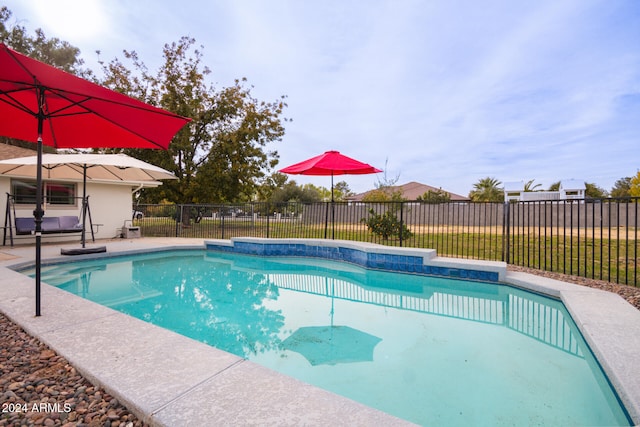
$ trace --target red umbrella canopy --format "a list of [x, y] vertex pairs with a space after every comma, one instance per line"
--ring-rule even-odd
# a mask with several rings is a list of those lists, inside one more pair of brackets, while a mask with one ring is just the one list
[[[60, 148], [146, 148], [167, 149], [173, 137], [190, 119], [176, 115], [100, 86], [21, 54], [0, 43], [0, 135], [37, 143], [36, 207], [34, 213], [36, 248], [36, 316], [40, 316], [41, 225], [44, 212], [42, 208], [42, 144]], [[83, 199], [83, 212], [86, 205]]]
[[360, 174], [369, 174], [382, 172], [382, 171], [370, 165], [351, 158], [344, 155], [337, 151], [328, 151], [320, 155], [284, 168], [279, 172], [290, 174], [313, 175], [338, 175], [351, 174], [355, 175]]
[[93, 83], [21, 54], [0, 43], [0, 125], [0, 134], [8, 137], [35, 142], [38, 137], [38, 122], [41, 118], [43, 144], [60, 148], [147, 148], [166, 149], [174, 135], [190, 120], [142, 102]]

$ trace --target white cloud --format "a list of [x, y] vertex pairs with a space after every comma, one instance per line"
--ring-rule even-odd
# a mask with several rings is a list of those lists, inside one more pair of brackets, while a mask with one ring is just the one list
[[76, 44], [89, 40], [94, 42], [105, 35], [113, 26], [105, 3], [98, 0], [58, 0], [54, 1], [38, 0], [25, 1], [25, 5], [46, 32], [50, 33], [63, 40], [74, 40]]

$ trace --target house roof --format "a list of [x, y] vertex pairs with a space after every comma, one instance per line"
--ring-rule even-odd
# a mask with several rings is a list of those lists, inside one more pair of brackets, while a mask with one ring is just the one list
[[23, 157], [33, 156], [37, 154], [38, 151], [11, 145], [4, 143], [0, 143], [0, 160], [12, 159], [16, 158]]
[[[389, 187], [391, 191], [399, 191], [402, 193], [402, 197], [408, 200], [415, 200], [429, 191], [434, 192], [439, 191], [443, 191], [449, 194], [452, 201], [468, 201], [469, 197], [462, 196], [442, 189], [413, 181], [402, 185]], [[367, 192], [357, 194], [345, 199], [352, 201], [360, 201], [374, 189]]]

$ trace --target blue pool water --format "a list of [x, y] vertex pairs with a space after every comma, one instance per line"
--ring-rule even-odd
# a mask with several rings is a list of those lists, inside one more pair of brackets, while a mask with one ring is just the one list
[[612, 389], [561, 302], [504, 285], [368, 270], [346, 263], [296, 258], [270, 258], [201, 251], [173, 251], [43, 266], [42, 280], [75, 294], [187, 336], [397, 416], [422, 425], [631, 425]]

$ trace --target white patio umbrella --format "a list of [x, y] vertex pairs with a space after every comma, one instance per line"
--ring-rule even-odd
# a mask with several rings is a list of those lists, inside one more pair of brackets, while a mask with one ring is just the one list
[[[171, 179], [177, 179], [173, 173], [159, 167], [123, 154], [81, 154], [42, 154], [43, 179], [86, 179], [92, 181], [118, 181], [136, 183], [141, 183]], [[37, 156], [8, 159], [0, 161], [0, 174], [7, 176], [22, 177], [36, 177]]]
[[[52, 180], [83, 180], [83, 191], [82, 222], [83, 226], [82, 239], [82, 246], [85, 247], [85, 227], [87, 208], [87, 202], [86, 186], [87, 180], [98, 182], [126, 182], [143, 186], [155, 182], [168, 179], [177, 179], [173, 173], [151, 164], [134, 158], [124, 154], [42, 154], [42, 178]], [[37, 173], [37, 156], [8, 159], [0, 161], [0, 175], [18, 177], [35, 178]]]

